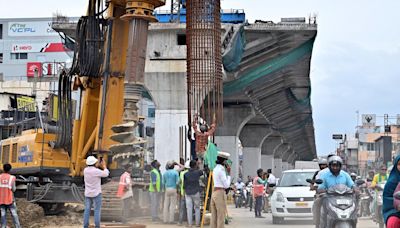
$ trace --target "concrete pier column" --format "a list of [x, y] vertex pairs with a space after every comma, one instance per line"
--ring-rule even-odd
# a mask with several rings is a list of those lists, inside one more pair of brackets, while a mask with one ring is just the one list
[[248, 176], [255, 176], [256, 174], [257, 169], [261, 168], [262, 157], [261, 154], [261, 148], [259, 147], [244, 147], [243, 150], [243, 178], [245, 178]]
[[236, 179], [239, 175], [239, 135], [242, 129], [248, 121], [256, 115], [252, 106], [248, 104], [242, 105], [235, 105], [225, 106], [223, 110], [224, 114], [224, 123], [222, 126], [218, 126], [215, 135], [215, 142], [220, 150], [230, 153], [230, 158], [232, 161], [231, 176]]
[[[156, 72], [164, 69], [148, 64], [146, 72], [152, 71], [145, 74], [145, 85], [155, 105], [156, 110], [154, 124], [155, 124], [154, 141], [154, 156], [161, 164], [161, 169], [165, 171], [165, 165], [167, 161], [172, 160], [179, 161], [179, 147], [180, 143], [179, 132], [179, 127], [182, 126], [188, 125], [186, 92], [186, 72]], [[186, 139], [187, 148], [190, 148], [190, 142]]]
[[285, 161], [283, 161], [282, 164], [282, 171], [289, 170], [289, 163]]
[[268, 169], [273, 169], [274, 167], [274, 159], [273, 155], [261, 155], [261, 167], [265, 172]]
[[265, 118], [261, 116], [256, 116], [250, 120], [243, 128], [240, 133], [239, 137], [243, 147], [243, 161], [242, 165], [243, 171], [243, 176], [245, 179], [248, 175], [253, 176], [257, 175], [256, 174], [256, 170], [262, 167], [261, 164], [261, 146], [266, 138], [271, 135], [273, 131], [270, 124], [266, 122]]
[[281, 178], [282, 174], [282, 159], [280, 158], [274, 158], [274, 166], [273, 173], [277, 178]]

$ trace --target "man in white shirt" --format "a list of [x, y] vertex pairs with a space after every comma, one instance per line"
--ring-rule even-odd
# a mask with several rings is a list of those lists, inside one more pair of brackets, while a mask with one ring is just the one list
[[[229, 175], [230, 171], [230, 167], [225, 164], [230, 155], [229, 153], [219, 151], [218, 154], [215, 168], [213, 170], [213, 179], [214, 187], [213, 192], [211, 198], [211, 228], [222, 228], [224, 227], [226, 211], [226, 200], [225, 189], [230, 188], [231, 178]], [[226, 171], [225, 169], [226, 166]]]
[[272, 174], [272, 170], [271, 169], [267, 169], [268, 177], [268, 184], [271, 184], [276, 185], [276, 177]]

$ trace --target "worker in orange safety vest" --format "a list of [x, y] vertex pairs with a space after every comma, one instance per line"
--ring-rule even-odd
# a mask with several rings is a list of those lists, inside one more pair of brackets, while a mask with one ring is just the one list
[[123, 202], [122, 215], [122, 222], [126, 224], [131, 214], [131, 207], [133, 196], [132, 183], [131, 174], [132, 170], [132, 166], [128, 164], [123, 168], [125, 168], [125, 172], [121, 175], [118, 188], [117, 195], [117, 196], [121, 198]]
[[15, 228], [21, 228], [20, 224], [16, 206], [15, 202], [14, 193], [16, 189], [16, 177], [12, 175], [9, 174], [10, 171], [12, 167], [10, 164], [7, 163], [3, 165], [3, 172], [0, 176], [0, 200], [1, 222], [1, 227], [3, 228], [7, 227], [6, 213], [8, 209], [11, 213]]

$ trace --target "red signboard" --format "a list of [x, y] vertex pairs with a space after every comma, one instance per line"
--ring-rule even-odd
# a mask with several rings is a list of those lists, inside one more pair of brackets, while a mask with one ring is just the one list
[[27, 77], [34, 77], [35, 75], [35, 71], [37, 71], [37, 75], [40, 76], [41, 76], [42, 72], [41, 62], [28, 62], [27, 65]]

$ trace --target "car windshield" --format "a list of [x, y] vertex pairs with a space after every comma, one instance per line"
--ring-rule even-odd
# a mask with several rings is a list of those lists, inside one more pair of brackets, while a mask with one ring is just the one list
[[303, 186], [309, 186], [309, 185], [306, 181], [306, 179], [310, 179], [313, 177], [314, 173], [315, 172], [287, 172], [283, 174], [281, 181], [279, 185], [280, 187], [284, 187]]

